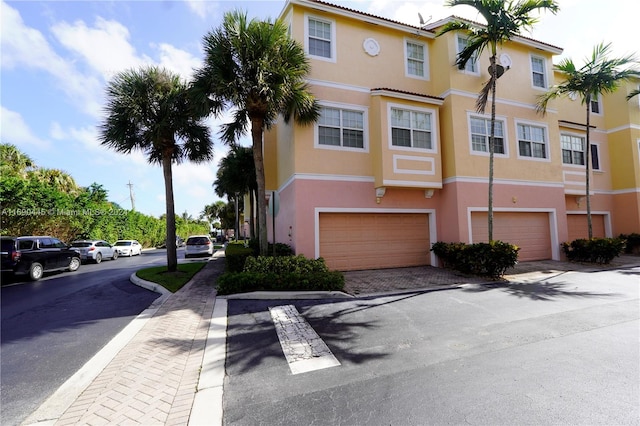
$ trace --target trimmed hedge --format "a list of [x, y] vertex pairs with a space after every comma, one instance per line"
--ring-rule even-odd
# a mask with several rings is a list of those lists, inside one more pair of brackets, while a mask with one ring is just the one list
[[227, 272], [240, 272], [244, 269], [244, 265], [247, 258], [248, 257], [253, 255], [253, 250], [249, 247], [245, 247], [243, 243], [229, 243], [225, 250], [225, 263]]
[[640, 254], [640, 234], [636, 233], [632, 233], [630, 234], [620, 234], [618, 238], [625, 241], [625, 253], [630, 254]]
[[625, 240], [618, 238], [594, 238], [590, 239], [578, 239], [568, 243], [562, 243], [563, 250], [566, 256], [569, 261], [604, 264], [609, 264], [613, 259], [621, 254], [625, 248]]
[[458, 242], [451, 243], [441, 242], [437, 242], [433, 244], [431, 249], [439, 258], [443, 262], [445, 267], [467, 273], [476, 275], [489, 276], [493, 278], [498, 278], [504, 275], [505, 271], [509, 268], [515, 266], [517, 262], [519, 247], [502, 241], [493, 241], [490, 243], [481, 243], [469, 244]]
[[273, 273], [284, 274], [288, 273], [301, 274], [305, 274], [324, 273], [329, 271], [323, 259], [321, 258], [315, 260], [306, 258], [302, 255], [297, 256], [275, 257], [265, 257], [261, 256], [255, 257], [251, 256], [247, 258], [244, 267], [243, 272], [261, 273]]
[[342, 291], [344, 288], [344, 278], [343, 274], [337, 271], [327, 271], [329, 272], [307, 274], [293, 273], [282, 273], [282, 274], [271, 272], [267, 273], [255, 272], [229, 272], [220, 276], [217, 281], [217, 291], [220, 295], [258, 291]]

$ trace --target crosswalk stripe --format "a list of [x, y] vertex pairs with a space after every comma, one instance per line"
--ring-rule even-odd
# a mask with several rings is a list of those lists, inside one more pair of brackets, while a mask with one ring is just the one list
[[282, 349], [293, 375], [340, 365], [340, 363], [335, 357], [325, 343], [301, 315], [293, 305], [284, 305], [269, 308]]

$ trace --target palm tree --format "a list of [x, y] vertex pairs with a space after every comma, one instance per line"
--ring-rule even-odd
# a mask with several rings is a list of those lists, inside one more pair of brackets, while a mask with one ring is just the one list
[[28, 173], [36, 169], [36, 165], [30, 157], [22, 152], [13, 144], [0, 143], [0, 174], [5, 175], [12, 175], [16, 174], [22, 178], [26, 177]]
[[100, 126], [100, 138], [102, 144], [122, 153], [128, 154], [135, 150], [144, 151], [150, 164], [161, 164], [165, 183], [167, 243], [167, 269], [171, 272], [177, 271], [176, 234], [175, 215], [172, 176], [172, 164], [178, 164], [185, 160], [198, 163], [210, 160], [214, 154], [209, 130], [203, 122], [205, 115], [201, 114], [194, 108], [188, 95], [188, 84], [181, 80], [180, 76], [167, 70], [155, 67], [148, 67], [135, 70], [129, 70], [118, 73], [107, 85], [107, 97], [106, 118]]
[[234, 11], [226, 13], [219, 28], [206, 34], [203, 40], [205, 55], [204, 66], [196, 72], [192, 88], [196, 99], [216, 113], [229, 108], [233, 109], [233, 121], [222, 126], [221, 137], [225, 143], [232, 145], [250, 129], [258, 192], [258, 222], [260, 255], [266, 255], [268, 246], [267, 237], [265, 180], [263, 158], [263, 133], [273, 125], [281, 114], [287, 124], [292, 117], [299, 124], [310, 124], [316, 121], [319, 115], [319, 108], [305, 81], [310, 68], [302, 46], [288, 36], [288, 25], [281, 20], [271, 21], [248, 20], [245, 12]]
[[634, 97], [640, 95], [640, 88], [634, 90], [627, 95], [626, 99], [629, 100]]
[[494, 149], [496, 102], [496, 82], [505, 70], [496, 61], [498, 47], [516, 36], [520, 35], [522, 30], [530, 30], [539, 19], [530, 15], [533, 11], [549, 10], [554, 14], [560, 9], [554, 0], [520, 0], [516, 2], [509, 0], [449, 0], [446, 4], [450, 7], [461, 5], [472, 6], [485, 20], [487, 25], [479, 26], [463, 21], [450, 21], [438, 32], [437, 37], [452, 31], [464, 31], [469, 33], [468, 45], [457, 54], [456, 65], [463, 70], [469, 60], [478, 57], [486, 48], [490, 53], [490, 78], [483, 87], [476, 102], [476, 110], [480, 113], [484, 113], [489, 95], [491, 93], [491, 113], [489, 147], [488, 211], [488, 238], [490, 243], [493, 239], [493, 191], [494, 169]]
[[255, 231], [253, 214], [254, 208], [254, 202], [257, 198], [257, 182], [254, 162], [252, 148], [234, 145], [227, 156], [221, 159], [218, 170], [214, 186], [216, 194], [221, 197], [226, 195], [229, 198], [242, 197], [248, 193], [250, 202], [250, 212], [249, 216], [250, 226], [250, 234], [251, 238], [255, 238]]
[[566, 76], [563, 82], [554, 86], [546, 93], [540, 96], [536, 105], [537, 111], [544, 114], [550, 101], [559, 97], [578, 95], [586, 109], [586, 141], [584, 149], [586, 170], [586, 196], [588, 231], [589, 239], [593, 238], [590, 197], [590, 125], [591, 101], [602, 94], [611, 93], [618, 89], [621, 83], [640, 76], [640, 72], [630, 67], [635, 61], [632, 55], [612, 59], [608, 58], [611, 48], [611, 44], [606, 44], [601, 43], [594, 48], [591, 56], [579, 70], [571, 59], [565, 59], [553, 68]]

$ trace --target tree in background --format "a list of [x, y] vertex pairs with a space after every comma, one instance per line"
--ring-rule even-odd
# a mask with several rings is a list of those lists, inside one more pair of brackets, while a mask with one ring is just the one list
[[176, 233], [175, 214], [172, 175], [172, 166], [186, 160], [197, 163], [209, 161], [214, 153], [209, 130], [203, 121], [205, 114], [198, 113], [190, 101], [187, 83], [181, 80], [180, 76], [167, 70], [154, 67], [147, 67], [136, 70], [128, 70], [117, 74], [108, 84], [106, 91], [107, 95], [106, 118], [99, 127], [101, 143], [119, 152], [128, 154], [135, 150], [139, 150], [146, 154], [148, 162], [162, 165], [165, 186], [166, 214], [167, 270], [172, 273], [177, 270]]
[[233, 121], [223, 125], [221, 134], [223, 142], [232, 145], [250, 129], [258, 192], [257, 207], [260, 254], [266, 256], [268, 247], [267, 234], [265, 181], [263, 157], [263, 132], [272, 126], [281, 114], [287, 123], [292, 118], [300, 124], [310, 124], [316, 121], [319, 115], [319, 108], [305, 81], [310, 67], [302, 46], [288, 36], [288, 24], [282, 20], [270, 21], [248, 20], [245, 12], [234, 11], [225, 14], [221, 26], [205, 35], [203, 42], [205, 55], [203, 67], [196, 71], [192, 89], [198, 103], [209, 108], [216, 114], [226, 109], [234, 109]]
[[536, 105], [537, 111], [545, 114], [550, 101], [562, 96], [578, 95], [586, 109], [586, 142], [583, 148], [586, 173], [586, 198], [588, 229], [588, 239], [593, 238], [590, 196], [590, 120], [592, 100], [597, 100], [600, 95], [616, 91], [622, 82], [640, 77], [640, 71], [631, 67], [635, 62], [632, 55], [616, 58], [608, 58], [611, 51], [611, 45], [602, 43], [594, 47], [591, 57], [579, 69], [571, 59], [565, 59], [553, 67], [564, 76], [564, 81], [558, 85], [554, 85], [548, 92], [540, 96]]
[[516, 2], [509, 0], [450, 0], [445, 4], [451, 7], [461, 5], [471, 6], [485, 19], [486, 25], [480, 26], [462, 21], [452, 21], [448, 23], [438, 32], [437, 37], [452, 31], [461, 31], [468, 34], [468, 44], [457, 54], [456, 65], [463, 70], [468, 61], [477, 58], [486, 48], [489, 52], [490, 64], [489, 68], [490, 78], [483, 87], [476, 102], [476, 111], [483, 114], [489, 97], [491, 93], [491, 111], [489, 147], [488, 210], [488, 238], [489, 242], [493, 241], [493, 189], [494, 171], [496, 96], [496, 81], [505, 71], [503, 67], [497, 64], [498, 47], [515, 37], [520, 35], [523, 30], [532, 28], [538, 19], [532, 16], [532, 12], [540, 10], [549, 10], [554, 14], [560, 9], [554, 0], [520, 0]]

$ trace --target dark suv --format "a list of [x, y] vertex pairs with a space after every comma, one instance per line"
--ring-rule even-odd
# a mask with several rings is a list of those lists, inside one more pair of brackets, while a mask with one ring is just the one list
[[77, 251], [70, 249], [62, 242], [55, 238], [47, 236], [33, 236], [13, 237], [1, 236], [1, 269], [2, 273], [8, 272], [16, 275], [27, 274], [31, 280], [39, 280], [45, 272], [64, 270], [75, 271], [81, 266], [80, 255]]

